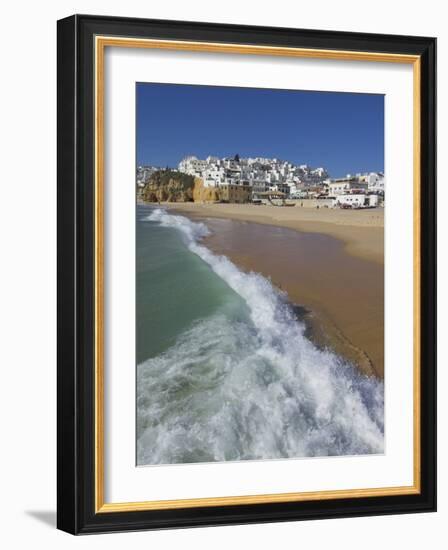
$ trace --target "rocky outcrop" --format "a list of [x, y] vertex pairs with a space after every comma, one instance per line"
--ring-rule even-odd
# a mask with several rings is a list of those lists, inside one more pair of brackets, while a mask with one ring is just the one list
[[223, 200], [222, 192], [219, 188], [213, 187], [205, 187], [202, 180], [199, 178], [195, 178], [195, 182], [193, 192], [193, 198], [194, 202], [217, 202]]
[[139, 192], [138, 198], [146, 202], [199, 202], [203, 203], [216, 202], [234, 202], [243, 203], [248, 201], [250, 196], [250, 190], [249, 186], [222, 185], [218, 187], [205, 187], [201, 178], [194, 177], [183, 173], [169, 170], [161, 170], [154, 173], [141, 191]]
[[143, 201], [150, 202], [193, 202], [193, 192], [195, 185], [195, 178], [189, 175], [168, 170], [162, 170], [154, 173], [144, 187], [140, 195]]

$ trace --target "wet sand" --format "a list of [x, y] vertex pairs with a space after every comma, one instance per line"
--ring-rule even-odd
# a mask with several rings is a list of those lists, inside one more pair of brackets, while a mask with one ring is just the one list
[[252, 221], [257, 223], [285, 227], [305, 232], [319, 233], [332, 236], [343, 241], [346, 251], [351, 255], [384, 264], [384, 209], [347, 210], [322, 208], [288, 207], [280, 207], [260, 205], [238, 204], [164, 203], [164, 207], [174, 208], [180, 212], [195, 216], [224, 218], [245, 221]]
[[[258, 272], [271, 279], [273, 284], [287, 292], [289, 298], [297, 307], [297, 313], [305, 322], [314, 341], [322, 347], [329, 347], [356, 365], [366, 374], [384, 377], [384, 266], [377, 247], [364, 243], [364, 249], [357, 233], [356, 246], [350, 249], [342, 239], [331, 236], [330, 227], [326, 228], [326, 234], [313, 231], [309, 226], [306, 232], [265, 223], [250, 223], [237, 220], [231, 215], [227, 218], [202, 216], [200, 211], [195, 210], [193, 216], [203, 218], [212, 231], [212, 235], [206, 239], [206, 245], [218, 253], [226, 255], [241, 268]], [[373, 229], [383, 232], [383, 227], [365, 225], [356, 228]], [[192, 215], [191, 211], [175, 206], [181, 213]], [[318, 221], [314, 223], [328, 226], [337, 224]], [[354, 231], [353, 227], [341, 224], [344, 229]], [[295, 210], [295, 208], [277, 208], [277, 210]], [[266, 208], [249, 206], [249, 208]]]

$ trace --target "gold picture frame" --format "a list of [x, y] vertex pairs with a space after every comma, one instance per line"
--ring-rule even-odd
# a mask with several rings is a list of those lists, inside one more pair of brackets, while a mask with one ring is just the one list
[[[287, 45], [269, 45], [254, 43], [258, 28], [241, 28], [238, 43], [225, 42], [231, 27], [222, 26], [222, 33], [217, 41], [205, 40], [206, 26], [196, 28], [198, 40], [184, 39], [181, 32], [177, 38], [159, 38], [162, 30], [170, 28], [170, 22], [162, 22], [160, 29], [155, 22], [141, 22], [141, 28], [146, 30], [146, 35], [133, 36], [124, 22], [111, 18], [94, 18], [75, 16], [60, 23], [60, 46], [76, 34], [78, 42], [73, 48], [84, 48], [92, 57], [89, 67], [92, 86], [90, 101], [93, 107], [91, 130], [94, 153], [92, 208], [93, 214], [93, 320], [93, 387], [93, 418], [91, 465], [93, 503], [84, 526], [75, 526], [61, 511], [59, 527], [71, 531], [109, 531], [108, 524], [120, 525], [124, 529], [130, 528], [132, 513], [146, 513], [195, 509], [199, 510], [249, 507], [255, 505], [270, 505], [321, 502], [340, 503], [347, 499], [359, 501], [359, 514], [363, 513], [364, 504], [387, 497], [406, 497], [411, 502], [421, 502], [423, 497], [427, 500], [428, 458], [422, 467], [422, 418], [428, 419], [428, 410], [422, 411], [422, 325], [425, 321], [422, 316], [422, 241], [428, 239], [427, 230], [422, 224], [422, 215], [429, 216], [422, 209], [422, 192], [431, 193], [434, 182], [422, 181], [422, 166], [429, 161], [426, 157], [422, 165], [422, 138], [427, 131], [428, 107], [423, 113], [422, 89], [426, 96], [431, 93], [431, 83], [428, 84], [428, 62], [425, 57], [434, 47], [434, 39], [427, 39], [424, 54], [417, 39], [413, 49], [405, 40], [401, 49], [397, 45], [402, 37], [389, 37], [389, 45], [376, 52], [375, 34], [365, 50], [355, 49], [348, 36], [326, 32], [318, 33], [313, 46]], [[104, 129], [105, 53], [107, 48], [132, 48], [232, 54], [298, 57], [316, 59], [411, 64], [413, 72], [413, 199], [414, 263], [413, 268], [414, 322], [413, 378], [414, 382], [413, 433], [413, 484], [408, 486], [240, 496], [135, 502], [105, 502], [104, 411], [104, 282]], [[146, 528], [159, 525], [147, 515]], [[425, 154], [431, 157], [433, 150], [426, 145]], [[318, 47], [327, 39], [329, 47]], [[294, 31], [300, 43], [301, 31]], [[278, 43], [287, 40], [279, 35]], [[155, 26], [160, 32], [153, 36]], [[126, 517], [121, 524], [118, 516]], [[424, 80], [422, 76], [422, 62], [424, 65]], [[78, 80], [83, 75], [78, 69]], [[173, 515], [172, 526], [177, 525]], [[122, 32], [112, 32], [119, 27]], [[278, 31], [271, 29], [274, 37]], [[302, 513], [298, 507], [297, 518]]]

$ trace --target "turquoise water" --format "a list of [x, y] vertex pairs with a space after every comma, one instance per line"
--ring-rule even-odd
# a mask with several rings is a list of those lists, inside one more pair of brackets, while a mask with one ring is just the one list
[[137, 363], [162, 353], [175, 343], [176, 339], [198, 319], [203, 319], [219, 312], [237, 318], [247, 312], [244, 301], [220, 278], [214, 275], [206, 263], [188, 250], [179, 231], [173, 228], [164, 227], [155, 222], [145, 220], [154, 208], [140, 205], [137, 208], [136, 248], [136, 315], [137, 337]]
[[306, 336], [305, 327], [295, 316], [286, 296], [260, 274], [243, 272], [226, 257], [216, 255], [201, 243], [209, 231], [206, 225], [147, 206], [138, 206], [137, 215], [137, 465], [383, 453], [384, 443], [384, 389], [381, 381], [366, 377], [329, 350], [319, 350]]

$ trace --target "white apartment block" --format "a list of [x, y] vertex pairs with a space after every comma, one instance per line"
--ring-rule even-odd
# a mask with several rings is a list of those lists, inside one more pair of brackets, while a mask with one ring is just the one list
[[182, 159], [178, 166], [179, 171], [195, 176], [202, 177], [202, 172], [206, 169], [208, 165], [206, 160], [201, 160], [194, 156], [189, 156]]
[[372, 172], [365, 176], [365, 180], [368, 185], [368, 189], [373, 191], [384, 192], [385, 188], [385, 181], [384, 174], [380, 173]]
[[344, 179], [340, 179], [331, 181], [328, 185], [329, 189], [329, 194], [332, 196], [344, 195], [352, 192], [358, 190], [367, 191], [368, 187], [368, 183], [359, 181], [355, 178]]

